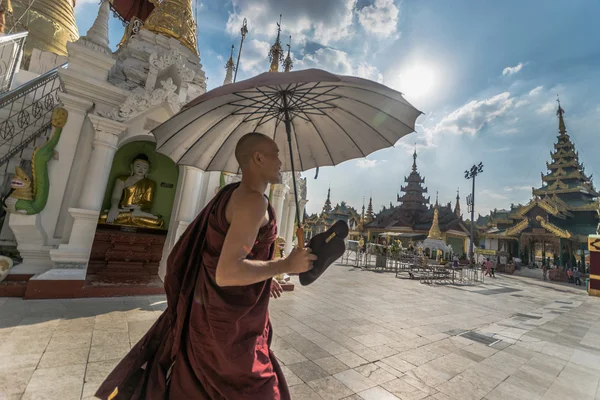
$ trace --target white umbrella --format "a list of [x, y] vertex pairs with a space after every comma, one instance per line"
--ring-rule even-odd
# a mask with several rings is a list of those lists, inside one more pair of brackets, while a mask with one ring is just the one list
[[[157, 143], [157, 151], [168, 156], [178, 164], [194, 166], [205, 171], [220, 171], [239, 173], [239, 167], [234, 155], [236, 144], [243, 135], [250, 132], [260, 132], [273, 138], [282, 152], [282, 171], [305, 171], [316, 167], [333, 166], [345, 161], [366, 156], [378, 150], [393, 146], [400, 138], [414, 131], [415, 120], [422, 113], [403, 98], [402, 94], [381, 84], [362, 78], [336, 75], [319, 69], [308, 69], [293, 72], [277, 73], [267, 72], [247, 80], [222, 86], [204, 94], [189, 103], [177, 114], [153, 130]], [[295, 190], [296, 186], [295, 174], [292, 173]], [[300, 210], [296, 207], [298, 223]]]

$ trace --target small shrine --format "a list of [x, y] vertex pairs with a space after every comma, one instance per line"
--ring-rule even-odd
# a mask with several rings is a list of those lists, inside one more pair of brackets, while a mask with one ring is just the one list
[[365, 218], [364, 211], [364, 205], [362, 215], [358, 213], [356, 209], [350, 206], [344, 201], [332, 208], [331, 197], [331, 189], [329, 188], [327, 193], [327, 197], [322, 210], [320, 214], [314, 214], [309, 216], [305, 216], [304, 221], [305, 226], [304, 231], [307, 240], [318, 234], [326, 231], [336, 222], [340, 220], [345, 221], [348, 225], [350, 230], [348, 238], [351, 240], [358, 240], [362, 233], [363, 222]]
[[532, 188], [532, 198], [527, 205], [513, 205], [507, 210], [495, 210], [487, 217], [480, 217], [477, 224], [484, 229], [480, 234], [485, 248], [505, 253], [509, 256], [521, 258], [525, 263], [543, 265], [554, 265], [576, 267], [579, 262], [585, 264], [584, 254], [587, 248], [588, 235], [595, 233], [598, 222], [598, 195], [592, 183], [592, 177], [585, 174], [585, 168], [579, 160], [579, 156], [567, 132], [564, 116], [565, 112], [559, 102], [556, 114], [558, 118], [558, 134], [554, 149], [550, 154], [550, 162], [545, 163], [549, 172], [541, 174], [542, 185], [538, 188]]
[[413, 154], [413, 163], [410, 175], [404, 178], [406, 186], [401, 186], [400, 190], [404, 195], [397, 195], [398, 206], [383, 207], [382, 211], [375, 216], [373, 220], [365, 224], [364, 228], [370, 243], [381, 243], [399, 239], [405, 247], [412, 243], [427, 240], [432, 249], [444, 251], [450, 246], [454, 253], [460, 255], [466, 253], [466, 245], [469, 232], [463, 222], [460, 207], [460, 198], [457, 192], [456, 203], [453, 210], [451, 203], [440, 205], [437, 200], [435, 206], [429, 204], [430, 198], [425, 196], [428, 190], [424, 185], [426, 179], [420, 176], [417, 166], [417, 150]]

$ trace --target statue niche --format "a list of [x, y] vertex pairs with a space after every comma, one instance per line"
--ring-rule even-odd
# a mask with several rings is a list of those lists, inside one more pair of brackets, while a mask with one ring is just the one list
[[131, 172], [130, 176], [121, 176], [116, 179], [111, 198], [111, 208], [105, 211], [100, 217], [99, 222], [105, 224], [110, 224], [159, 229], [164, 227], [164, 221], [160, 215], [155, 215], [150, 212], [152, 207], [153, 200], [156, 193], [156, 183], [147, 177], [151, 166], [148, 157], [144, 154], [140, 154], [133, 159], [131, 166]]

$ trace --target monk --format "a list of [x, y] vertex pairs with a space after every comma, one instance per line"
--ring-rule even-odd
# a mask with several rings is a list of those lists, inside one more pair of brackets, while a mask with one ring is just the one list
[[308, 250], [294, 248], [287, 258], [272, 259], [277, 231], [274, 211], [264, 194], [269, 184], [281, 183], [279, 151], [274, 141], [260, 133], [250, 133], [243, 136], [236, 146], [235, 155], [243, 173], [241, 182], [225, 186], [190, 225], [174, 247], [168, 259], [165, 280], [167, 308], [146, 334], [112, 372], [96, 392], [98, 398], [112, 400], [128, 399], [289, 400], [290, 395], [283, 373], [270, 348], [273, 333], [268, 314], [269, 296], [277, 297], [282, 293], [272, 278], [282, 273], [297, 274], [310, 270], [317, 257]]

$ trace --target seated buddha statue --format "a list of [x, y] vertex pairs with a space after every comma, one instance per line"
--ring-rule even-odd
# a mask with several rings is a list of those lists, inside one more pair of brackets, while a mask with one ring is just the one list
[[150, 163], [148, 157], [144, 154], [140, 154], [133, 159], [131, 166], [131, 174], [128, 176], [121, 176], [116, 179], [111, 199], [111, 208], [102, 213], [99, 220], [100, 223], [133, 226], [148, 228], [163, 228], [164, 222], [160, 216], [150, 213], [156, 189], [156, 183], [147, 177], [150, 170]]

